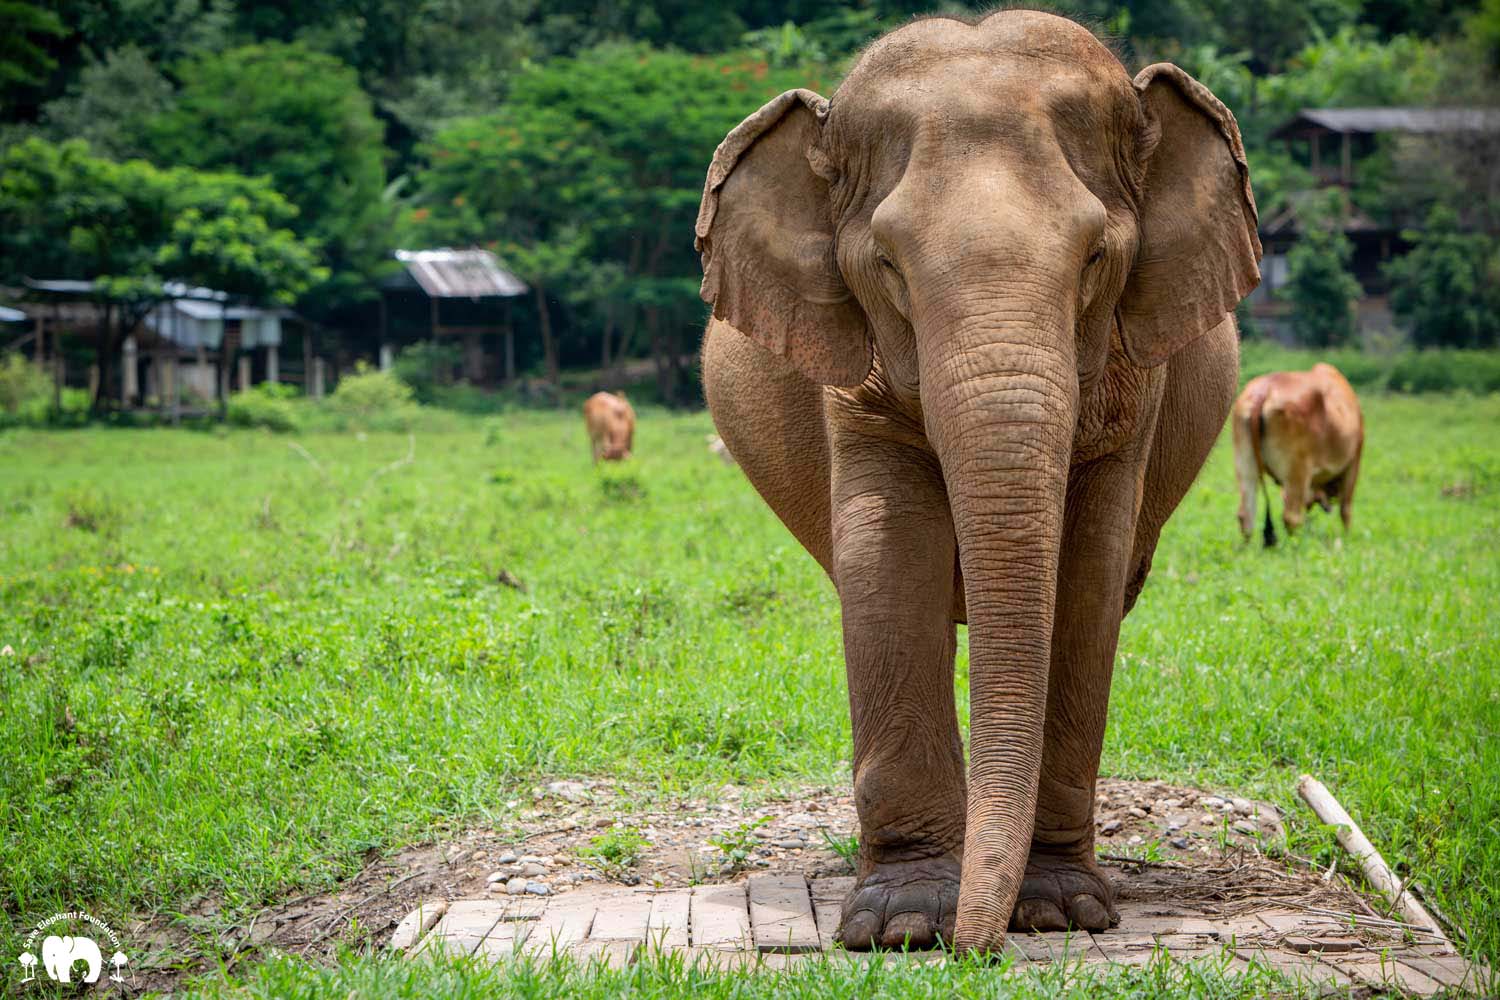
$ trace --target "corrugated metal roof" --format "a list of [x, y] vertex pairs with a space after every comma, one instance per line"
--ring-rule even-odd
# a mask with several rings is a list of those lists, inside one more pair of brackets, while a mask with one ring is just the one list
[[1378, 108], [1333, 108], [1303, 109], [1295, 118], [1273, 132], [1273, 138], [1279, 138], [1312, 128], [1320, 128], [1339, 133], [1383, 133], [1387, 132], [1424, 133], [1487, 132], [1500, 131], [1500, 108], [1458, 108], [1382, 107]]
[[23, 322], [28, 318], [25, 312], [16, 309], [0, 306], [0, 322]]
[[[95, 280], [65, 279], [35, 279], [27, 277], [23, 279], [25, 286], [30, 290], [73, 295], [88, 295], [99, 289], [101, 284]], [[221, 302], [230, 298], [227, 292], [196, 286], [189, 286], [182, 282], [167, 281], [161, 287], [164, 297], [179, 300], [194, 300], [208, 302]]]
[[482, 249], [456, 250], [444, 248], [418, 251], [397, 250], [394, 256], [405, 265], [407, 271], [427, 295], [436, 298], [512, 297], [521, 295], [528, 291], [528, 287], [520, 278], [503, 268], [494, 254]]

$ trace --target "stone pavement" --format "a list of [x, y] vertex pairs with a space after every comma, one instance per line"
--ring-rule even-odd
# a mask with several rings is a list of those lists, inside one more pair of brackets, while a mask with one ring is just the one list
[[[562, 953], [621, 967], [634, 961], [644, 948], [657, 948], [720, 967], [790, 967], [833, 949], [840, 906], [854, 879], [846, 877], [808, 879], [798, 872], [765, 872], [735, 882], [658, 890], [615, 886], [592, 887], [553, 897], [515, 896], [430, 901], [407, 916], [397, 928], [390, 947], [418, 956], [439, 950], [500, 961], [520, 954], [543, 958]], [[1019, 963], [1145, 963], [1161, 951], [1178, 960], [1216, 956], [1233, 970], [1254, 962], [1329, 986], [1386, 988], [1426, 996], [1445, 988], [1480, 993], [1479, 971], [1429, 936], [1372, 915], [1341, 913], [1289, 896], [1227, 907], [1187, 898], [1170, 899], [1140, 891], [1121, 893], [1119, 926], [1104, 933], [1012, 934], [1008, 943]], [[941, 952], [914, 952], [887, 958], [898, 961], [942, 961]]]

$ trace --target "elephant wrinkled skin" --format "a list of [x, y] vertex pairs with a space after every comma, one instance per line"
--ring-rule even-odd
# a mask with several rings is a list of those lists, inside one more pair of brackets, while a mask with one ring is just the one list
[[[1093, 859], [1093, 801], [1119, 623], [1141, 589], [1161, 527], [1194, 479], [1228, 413], [1238, 375], [1233, 308], [1259, 281], [1255, 206], [1233, 115], [1178, 67], [1158, 63], [1133, 78], [1090, 32], [1056, 15], [1009, 9], [973, 22], [937, 17], [915, 21], [873, 43], [829, 102], [806, 90], [780, 95], [726, 136], [710, 166], [696, 233], [704, 264], [703, 297], [714, 306], [703, 349], [705, 392], [721, 437], [767, 503], [830, 575], [840, 596], [854, 744], [853, 777], [861, 829], [857, 884], [844, 905], [840, 936], [848, 947], [927, 945], [939, 937], [964, 950], [997, 951], [1008, 927], [1101, 929], [1117, 921], [1110, 886]], [[954, 622], [969, 626], [971, 710], [968, 775], [953, 700]]]

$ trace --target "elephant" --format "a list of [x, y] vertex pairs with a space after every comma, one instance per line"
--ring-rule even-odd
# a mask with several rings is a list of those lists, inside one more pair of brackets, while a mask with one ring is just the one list
[[[1178, 66], [1155, 63], [1132, 78], [1112, 51], [1081, 25], [1051, 14], [1011, 8], [973, 19], [932, 15], [879, 37], [860, 56], [830, 101], [800, 88], [777, 96], [726, 135], [710, 163], [696, 227], [704, 299], [713, 307], [701, 350], [706, 399], [721, 438], [769, 507], [830, 576], [839, 597], [853, 739], [852, 778], [860, 831], [856, 883], [843, 904], [838, 936], [847, 948], [948, 945], [974, 954], [1000, 951], [1009, 928], [1102, 930], [1118, 922], [1112, 889], [1094, 855], [1094, 799], [1118, 629], [1142, 588], [1162, 526], [1190, 487], [1225, 421], [1239, 380], [1235, 306], [1258, 284], [1261, 250], [1246, 158], [1233, 114]], [[968, 773], [953, 694], [957, 622], [968, 626], [970, 699]]]
[[[1272, 372], [1249, 381], [1234, 404], [1231, 425], [1237, 482], [1241, 499], [1238, 517], [1243, 538], [1248, 541], [1254, 528], [1257, 490], [1267, 472], [1283, 490], [1282, 520], [1289, 535], [1303, 524], [1306, 511], [1316, 504], [1327, 512], [1336, 496], [1344, 531], [1349, 529], [1364, 440], [1362, 412], [1355, 392], [1338, 368], [1321, 362], [1306, 372]], [[1262, 541], [1267, 548], [1277, 543], [1267, 494]]]
[[620, 461], [630, 458], [635, 426], [635, 412], [623, 393], [617, 394], [601, 391], [595, 393], [586, 400], [583, 408], [587, 430], [590, 438], [593, 460], [596, 465], [601, 459], [609, 461]]
[[61, 983], [70, 983], [72, 966], [79, 961], [87, 962], [87, 972], [83, 979], [84, 983], [96, 983], [99, 977], [102, 963], [102, 956], [98, 946], [91, 938], [80, 936], [74, 937], [50, 935], [44, 939], [42, 949], [42, 961], [47, 974], [54, 980]]

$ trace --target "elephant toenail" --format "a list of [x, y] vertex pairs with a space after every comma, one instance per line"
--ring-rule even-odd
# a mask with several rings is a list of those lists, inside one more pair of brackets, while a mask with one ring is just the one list
[[1067, 926], [1067, 918], [1057, 906], [1048, 900], [1040, 899], [1025, 899], [1016, 906], [1012, 916], [1011, 927], [1016, 930], [1045, 932], [1065, 930]]
[[888, 919], [880, 940], [881, 946], [887, 948], [910, 948], [915, 949], [931, 947], [932, 937], [929, 920], [924, 914], [912, 912], [899, 913]]
[[879, 927], [879, 916], [869, 909], [861, 909], [844, 919], [837, 934], [838, 939], [848, 949], [868, 949], [875, 946], [876, 933]]
[[1077, 927], [1088, 930], [1104, 930], [1111, 926], [1110, 914], [1105, 906], [1097, 897], [1085, 893], [1081, 893], [1074, 896], [1070, 902], [1072, 922]]

